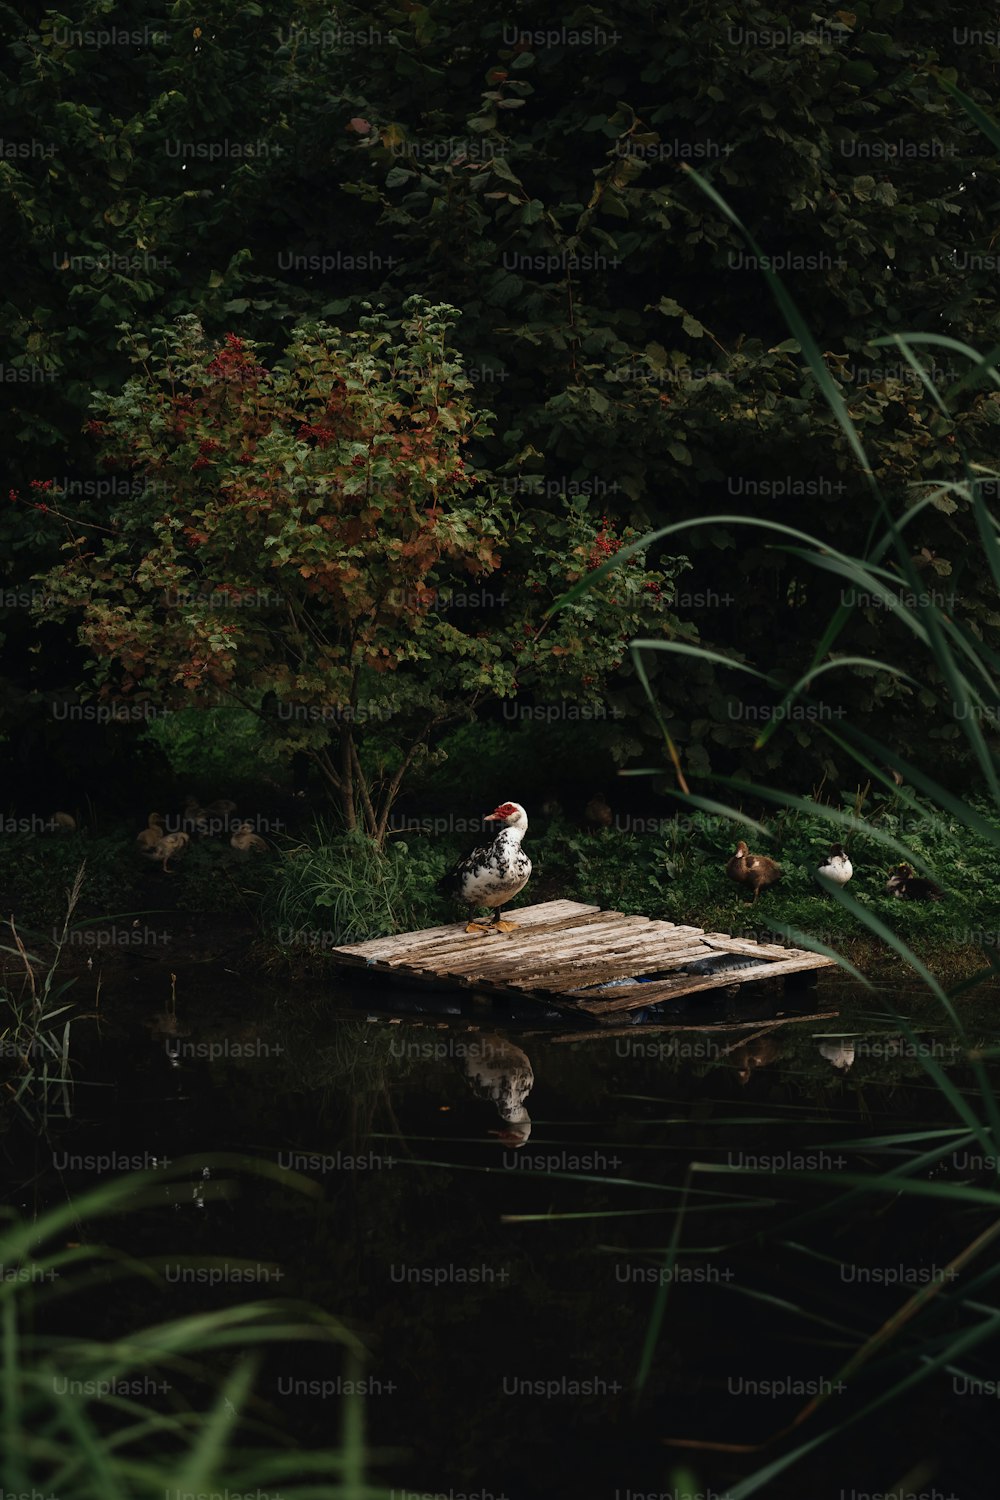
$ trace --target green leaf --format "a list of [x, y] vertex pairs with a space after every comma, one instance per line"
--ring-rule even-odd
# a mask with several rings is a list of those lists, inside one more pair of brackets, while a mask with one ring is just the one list
[[878, 71], [871, 63], [864, 60], [850, 60], [844, 65], [841, 71], [848, 82], [861, 86], [866, 86], [876, 81], [878, 77]]

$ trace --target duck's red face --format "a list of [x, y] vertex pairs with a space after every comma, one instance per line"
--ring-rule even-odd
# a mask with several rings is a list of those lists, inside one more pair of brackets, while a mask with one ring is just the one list
[[496, 808], [493, 813], [485, 816], [484, 821], [505, 821], [517, 816], [520, 810], [519, 807], [511, 802], [505, 802]]

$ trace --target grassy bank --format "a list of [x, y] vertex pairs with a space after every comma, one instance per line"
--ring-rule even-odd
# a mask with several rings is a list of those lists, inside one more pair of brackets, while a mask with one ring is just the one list
[[[769, 840], [753, 844], [781, 861], [784, 879], [751, 905], [744, 888], [727, 879], [724, 868], [741, 830], [731, 820], [700, 814], [687, 818], [628, 819], [629, 826], [587, 831], [557, 817], [532, 823], [526, 844], [535, 867], [532, 879], [514, 906], [563, 897], [764, 941], [793, 941], [803, 933], [840, 952], [865, 972], [881, 978], [903, 974], [904, 963], [863, 921], [820, 888], [813, 873], [827, 851], [829, 837], [822, 819], [795, 812], [768, 823]], [[316, 954], [336, 944], [459, 919], [460, 911], [436, 893], [435, 880], [471, 840], [411, 833], [396, 838], [383, 857], [362, 844], [340, 838], [321, 822], [271, 870], [260, 908], [267, 945], [287, 956]], [[896, 861], [875, 838], [861, 830], [845, 836], [856, 874], [849, 888], [852, 898], [944, 977], [958, 979], [983, 968], [984, 955], [996, 950], [1000, 888], [989, 847], [960, 825], [929, 811], [919, 819], [887, 802], [866, 811], [867, 821], [887, 836], [905, 840], [945, 893], [940, 902], [902, 901], [885, 893], [885, 882]]]
[[[213, 916], [240, 917], [257, 931], [269, 958], [296, 963], [341, 943], [458, 920], [462, 913], [436, 891], [436, 880], [475, 839], [475, 835], [428, 832], [429, 820], [395, 835], [382, 855], [364, 839], [345, 837], [332, 822], [321, 820], [278, 840], [270, 854], [242, 861], [222, 841], [196, 843], [167, 877], [136, 859], [131, 829], [9, 840], [0, 858], [0, 882], [5, 892], [5, 920], [13, 913], [20, 931], [44, 941], [65, 909], [65, 893], [84, 863], [76, 922], [91, 925], [137, 912], [180, 911], [210, 927]], [[903, 962], [861, 919], [820, 888], [813, 875], [830, 840], [823, 818], [794, 811], [766, 822], [768, 838], [753, 834], [750, 846], [780, 860], [784, 878], [751, 905], [746, 889], [728, 880], [724, 868], [742, 829], [734, 820], [699, 813], [685, 817], [617, 815], [611, 827], [592, 831], [560, 815], [533, 818], [526, 845], [534, 865], [532, 880], [515, 905], [566, 898], [748, 938], [794, 941], [806, 933], [876, 978], [902, 974]], [[896, 857], [861, 826], [843, 836], [856, 870], [848, 892], [862, 912], [872, 915], [945, 979], [959, 979], [979, 970], [1000, 942], [1000, 879], [989, 844], [929, 806], [919, 818], [887, 798], [860, 809], [869, 828], [907, 844], [945, 893], [940, 902], [901, 901], [883, 889]]]

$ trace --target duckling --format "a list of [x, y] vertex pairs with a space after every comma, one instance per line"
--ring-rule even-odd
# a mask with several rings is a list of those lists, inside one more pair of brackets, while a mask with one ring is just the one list
[[747, 844], [742, 840], [737, 843], [735, 852], [726, 865], [726, 874], [735, 881], [748, 885], [754, 892], [752, 905], [756, 903], [761, 889], [773, 884], [781, 879], [782, 873], [780, 866], [771, 858], [750, 853]]
[[165, 834], [165, 821], [163, 815], [157, 812], [153, 812], [148, 815], [147, 827], [139, 832], [136, 839], [136, 843], [140, 852], [145, 853], [153, 849]]
[[611, 827], [614, 817], [612, 810], [603, 793], [594, 795], [587, 803], [584, 814], [585, 821], [589, 830], [596, 833], [603, 829]]
[[165, 873], [173, 873], [169, 868], [169, 860], [180, 856], [185, 852], [190, 842], [190, 835], [185, 832], [174, 832], [163, 836], [150, 848], [141, 851], [145, 857], [152, 861], [161, 863]]
[[237, 807], [237, 803], [231, 799], [219, 798], [205, 805], [203, 811], [208, 814], [216, 816], [225, 816], [234, 812]]
[[841, 887], [847, 884], [853, 876], [853, 866], [843, 846], [838, 843], [830, 845], [828, 856], [818, 867], [817, 871], [818, 875]]
[[50, 816], [49, 823], [50, 831], [60, 834], [68, 834], [77, 831], [77, 823], [75, 818], [70, 814], [58, 810]]
[[267, 852], [268, 846], [264, 839], [252, 831], [252, 822], [245, 821], [237, 826], [230, 839], [230, 846], [242, 854]]
[[898, 898], [923, 901], [937, 901], [943, 899], [943, 892], [935, 883], [928, 879], [917, 876], [911, 866], [905, 862], [899, 864], [887, 883], [885, 889], [887, 894], [893, 895]]
[[190, 794], [185, 797], [184, 808], [181, 818], [183, 830], [190, 832], [196, 832], [200, 835], [205, 835], [208, 831], [207, 809], [202, 807], [194, 796]]

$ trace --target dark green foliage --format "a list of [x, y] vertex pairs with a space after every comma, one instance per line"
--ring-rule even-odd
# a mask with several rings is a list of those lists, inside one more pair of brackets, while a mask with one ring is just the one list
[[261, 914], [268, 937], [280, 950], [300, 958], [319, 955], [335, 946], [424, 926], [443, 906], [434, 888], [445, 867], [445, 855], [438, 849], [410, 848], [406, 842], [392, 842], [384, 853], [376, 848], [361, 834], [342, 835], [318, 819], [309, 837], [288, 847], [281, 865], [274, 869], [263, 895]]
[[[872, 520], [864, 478], [765, 290], [740, 234], [680, 169], [691, 164], [714, 181], [784, 273], [839, 381], [895, 515], [907, 505], [911, 484], [957, 471], [961, 445], [990, 470], [999, 464], [997, 397], [965, 389], [942, 417], [896, 355], [871, 343], [879, 333], [914, 326], [987, 347], [997, 338], [990, 147], [940, 81], [951, 78], [988, 109], [997, 49], [960, 40], [994, 23], [987, 6], [909, 6], [878, 0], [815, 25], [815, 38], [766, 46], [754, 35], [794, 24], [775, 8], [614, 6], [546, 17], [545, 28], [594, 31], [589, 41], [533, 46], [511, 39], [509, 9], [493, 0], [473, 12], [456, 0], [408, 11], [297, 9], [294, 21], [229, 0], [206, 18], [185, 3], [158, 17], [115, 4], [91, 24], [164, 29], [146, 44], [80, 48], [54, 13], [22, 25], [3, 76], [0, 133], [17, 153], [2, 159], [4, 238], [26, 273], [4, 287], [12, 413], [4, 442], [21, 502], [0, 519], [9, 588], [53, 561], [64, 533], [32, 508], [31, 479], [69, 479], [68, 515], [101, 525], [110, 489], [82, 430], [93, 389], [116, 390], [127, 372], [115, 331], [124, 320], [139, 330], [193, 312], [213, 335], [231, 328], [283, 348], [288, 325], [305, 315], [356, 323], [366, 300], [397, 312], [414, 289], [462, 308], [456, 341], [499, 419], [482, 455], [522, 495], [531, 480], [587, 496], [594, 512], [645, 525], [692, 517], [684, 548], [694, 560], [673, 612], [721, 651], [783, 674], [789, 644], [806, 654], [838, 599], [837, 586], [731, 527], [693, 524], [705, 511], [764, 514], [811, 529], [860, 554]], [[756, 755], [738, 679], [716, 664], [679, 661], [661, 693], [690, 768], [776, 769], [804, 784], [848, 770], [805, 722]], [[966, 500], [942, 494], [909, 531], [929, 589], [955, 596], [954, 611], [992, 641], [998, 617]], [[933, 674], [917, 698], [904, 683], [856, 674], [829, 704], [903, 745], [914, 709], [927, 715], [927, 747], [954, 779], [965, 753], [935, 701]], [[23, 686], [75, 685], [85, 670], [56, 629], [5, 690], [19, 718], [31, 720]], [[910, 644], [884, 610], [859, 604], [844, 644], [860, 651], [891, 641], [906, 666]], [[0, 611], [12, 649], [33, 639], [24, 610]], [[939, 351], [941, 391], [962, 373]]]
[[142, 871], [132, 857], [129, 837], [121, 832], [93, 833], [82, 831], [67, 836], [22, 834], [7, 835], [0, 839], [0, 888], [3, 892], [5, 922], [13, 911], [19, 923], [51, 939], [53, 926], [65, 911], [67, 893], [81, 864], [85, 865], [79, 895], [79, 915], [90, 917], [117, 913], [138, 905]]
[[[208, 801], [214, 795], [232, 792], [233, 786], [261, 781], [263, 736], [257, 714], [242, 708], [192, 707], [152, 722], [147, 732], [148, 739], [163, 753], [174, 776], [181, 782], [196, 784]], [[277, 768], [268, 765], [266, 770], [274, 776], [280, 774]]]

